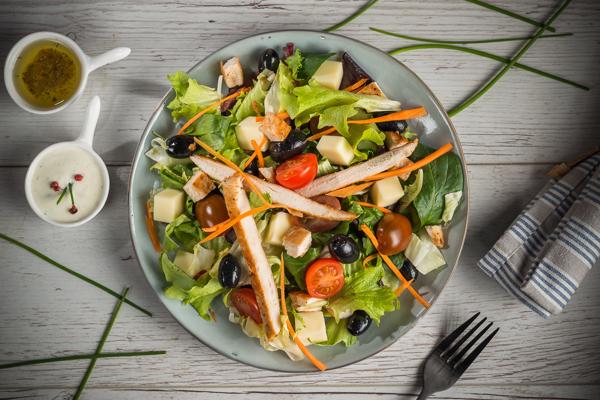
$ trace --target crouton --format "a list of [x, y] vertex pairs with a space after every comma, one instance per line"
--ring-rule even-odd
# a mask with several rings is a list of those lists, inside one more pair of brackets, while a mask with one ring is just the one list
[[224, 63], [221, 61], [220, 65], [221, 73], [223, 77], [225, 83], [228, 88], [232, 88], [243, 85], [244, 81], [244, 75], [242, 66], [239, 57], [232, 57]]
[[436, 247], [440, 248], [444, 248], [446, 244], [444, 234], [441, 225], [431, 225], [425, 227], [428, 234], [432, 242]]
[[358, 94], [379, 96], [385, 98], [387, 98], [377, 83], [373, 81], [367, 85], [366, 85], [359, 90], [358, 89]]
[[197, 202], [201, 200], [207, 196], [211, 191], [215, 189], [215, 185], [212, 179], [208, 175], [201, 171], [197, 171], [188, 182], [184, 185], [183, 189], [192, 200], [193, 202]]

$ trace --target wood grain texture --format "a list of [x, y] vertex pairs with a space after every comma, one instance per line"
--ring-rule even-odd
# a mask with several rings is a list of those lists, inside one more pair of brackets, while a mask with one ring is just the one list
[[[358, 364], [322, 374], [285, 374], [263, 371], [237, 363], [214, 353], [181, 328], [165, 310], [147, 284], [134, 258], [127, 226], [126, 194], [130, 160], [149, 116], [168, 87], [164, 76], [173, 70], [186, 69], [220, 47], [254, 33], [291, 28], [320, 29], [333, 24], [363, 4], [363, 0], [182, 1], [151, 0], [140, 4], [113, 1], [7, 0], [0, 2], [0, 62], [5, 58], [11, 45], [25, 34], [41, 30], [52, 30], [71, 35], [91, 56], [120, 45], [134, 49], [128, 59], [94, 72], [82, 99], [66, 111], [50, 116], [35, 116], [19, 109], [0, 86], [0, 188], [0, 229], [118, 291], [127, 284], [132, 299], [155, 312], [153, 319], [125, 306], [106, 346], [106, 351], [167, 350], [167, 356], [134, 359], [100, 360], [84, 396], [91, 399], [192, 399], [322, 399], [411, 399], [417, 394], [421, 362], [437, 341], [473, 312], [480, 311], [501, 327], [500, 334], [454, 389], [435, 397], [441, 399], [594, 399], [600, 398], [600, 297], [600, 273], [593, 269], [563, 314], [544, 321], [509, 296], [474, 265], [526, 203], [546, 183], [545, 173], [553, 163], [567, 160], [600, 142], [598, 103], [600, 47], [600, 1], [586, 0], [574, 2], [556, 24], [560, 32], [574, 32], [576, 36], [538, 41], [522, 62], [594, 87], [588, 93], [521, 71], [511, 71], [497, 86], [471, 108], [454, 118], [468, 160], [472, 196], [470, 229], [459, 268], [434, 308], [403, 338], [387, 350]], [[88, 353], [94, 349], [114, 304], [113, 298], [10, 245], [0, 241], [0, 363], [57, 355]], [[22, 188], [26, 165], [46, 145], [77, 136], [87, 101], [96, 93], [104, 100], [95, 147], [111, 166], [111, 191], [106, 207], [95, 220], [77, 229], [59, 230], [41, 222], [27, 206]], [[372, 26], [414, 35], [450, 39], [527, 35], [533, 28], [460, 0], [398, 1], [384, 0], [338, 32], [387, 50], [414, 43], [380, 35], [367, 29]], [[397, 56], [423, 78], [449, 109], [476, 88], [500, 66], [490, 61], [442, 50], [428, 50]], [[84, 361], [0, 371], [0, 398], [70, 398], [88, 363]], [[497, 4], [542, 21], [557, 4], [554, 0], [521, 1], [493, 0]], [[479, 46], [507, 57], [518, 48], [518, 42]]]
[[[122, 165], [130, 162], [138, 139], [150, 115], [167, 89], [166, 74], [176, 70], [187, 69], [217, 49], [229, 43], [255, 33], [293, 28], [320, 29], [330, 25], [358, 7], [363, 1], [218, 1], [147, 1], [143, 6], [125, 5], [113, 1], [79, 2], [6, 0], [0, 3], [0, 60], [5, 57], [11, 45], [23, 35], [38, 30], [53, 30], [72, 36], [83, 49], [93, 55], [117, 46], [129, 46], [134, 50], [128, 59], [92, 73], [83, 98], [65, 112], [50, 116], [35, 116], [19, 109], [9, 98], [4, 87], [0, 88], [0, 133], [9, 143], [0, 148], [0, 165], [26, 165], [44, 147], [57, 141], [71, 139], [77, 135], [87, 101], [96, 93], [103, 98], [103, 108], [95, 145], [107, 163]], [[592, 144], [600, 144], [600, 136], [594, 133], [600, 119], [596, 111], [600, 90], [586, 92], [521, 71], [512, 71], [493, 90], [466, 112], [454, 118], [469, 163], [558, 162], [573, 157]], [[410, 34], [442, 38], [473, 38], [530, 34], [533, 30], [527, 25], [459, 0], [432, 0], [426, 1], [384, 1], [338, 32], [387, 50], [413, 43], [371, 32], [368, 27], [373, 25]], [[572, 5], [556, 23], [560, 31], [574, 32], [576, 36], [538, 41], [522, 61], [595, 87], [600, 83], [596, 68], [600, 61], [600, 28], [596, 22], [600, 11], [600, 3], [594, 0], [580, 0]], [[397, 56], [423, 78], [449, 109], [476, 88], [499, 67], [497, 63], [460, 53], [438, 50], [427, 50]], [[543, 19], [550, 11], [555, 2], [545, 0], [533, 2], [498, 1], [500, 5], [521, 11], [533, 18]], [[518, 46], [518, 42], [480, 46], [504, 56], [510, 56]]]

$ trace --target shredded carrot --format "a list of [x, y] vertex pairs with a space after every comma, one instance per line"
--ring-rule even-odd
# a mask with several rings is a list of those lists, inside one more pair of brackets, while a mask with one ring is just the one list
[[374, 253], [366, 257], [363, 261], [363, 268], [367, 268], [368, 263], [374, 259], [378, 257], [378, 253]]
[[269, 204], [264, 195], [256, 186], [248, 176], [245, 172], [244, 172], [234, 163], [228, 159], [217, 152], [208, 145], [200, 140], [194, 136], [194, 141], [209, 153], [240, 174], [245, 180], [252, 191], [258, 195], [261, 200], [264, 204]]
[[[379, 244], [375, 236], [371, 230], [367, 225], [363, 224], [360, 227], [361, 229], [370, 240], [383, 260], [401, 282], [405, 284], [408, 282], [387, 255], [381, 253], [379, 249]], [[420, 303], [426, 308], [430, 308], [430, 305], [412, 286], [408, 285], [407, 288], [409, 291], [415, 298]]]
[[418, 108], [402, 110], [385, 115], [380, 117], [372, 118], [361, 120], [347, 120], [348, 124], [366, 124], [375, 123], [386, 122], [411, 119], [421, 117], [427, 115], [427, 113], [424, 107], [418, 107]]
[[404, 290], [410, 286], [414, 280], [415, 279], [412, 279], [404, 283], [395, 290], [394, 293], [396, 297], [400, 296], [400, 294], [404, 292]]
[[404, 167], [399, 168], [394, 170], [388, 171], [373, 175], [365, 179], [367, 181], [374, 181], [384, 179], [390, 177], [402, 175], [409, 172], [419, 169], [445, 154], [451, 151], [453, 147], [451, 143], [447, 143], [435, 151], [423, 158], [415, 162]]
[[282, 311], [286, 322], [286, 325], [293, 339], [296, 344], [300, 349], [305, 356], [310, 360], [312, 364], [320, 370], [324, 372], [327, 368], [327, 366], [316, 358], [306, 347], [297, 336], [295, 331], [288, 317], [287, 308], [285, 300], [285, 268], [284, 264], [283, 253], [281, 253], [280, 260], [280, 298]]
[[[246, 161], [243, 166], [243, 169], [246, 169], [252, 162], [257, 156], [258, 153], [256, 149], [255, 147], [254, 150], [250, 157]], [[257, 147], [261, 148], [265, 143], [267, 139], [266, 136], [263, 135], [260, 145]], [[261, 154], [262, 156], [262, 151]]]
[[332, 127], [312, 135], [307, 138], [308, 141], [315, 141], [321, 138], [322, 137], [327, 135], [336, 131], [336, 127]]
[[361, 206], [370, 208], [374, 208], [380, 211], [385, 214], [390, 214], [393, 212], [392, 211], [386, 208], [378, 206], [377, 205], [366, 202], [359, 201], [355, 201], [355, 203]]
[[329, 196], [344, 198], [366, 189], [371, 186], [375, 182], [367, 182], [365, 183], [357, 184], [353, 184], [327, 193], [328, 197]]
[[255, 140], [251, 140], [251, 144], [254, 149], [254, 151], [258, 158], [258, 164], [261, 169], [265, 166], [264, 158], [261, 150], [262, 144], [264, 141], [266, 137], [264, 135], [261, 141], [261, 145], [259, 146]]
[[343, 89], [345, 91], [352, 92], [358, 89], [364, 85], [367, 81], [367, 79], [365, 78], [363, 78]]
[[[289, 114], [286, 112], [281, 112], [276, 114], [275, 114], [278, 119], [285, 119], [289, 117]], [[266, 116], [256, 116], [256, 122], [260, 122], [264, 121], [265, 117]]]
[[160, 242], [158, 237], [154, 223], [153, 216], [153, 210], [151, 200], [148, 200], [146, 204], [146, 216], [145, 218], [147, 230], [154, 249], [158, 252], [160, 252], [161, 248]]
[[272, 208], [279, 208], [284, 206], [276, 204], [265, 204], [258, 207], [247, 211], [241, 214], [234, 218], [231, 218], [225, 221], [211, 227], [203, 228], [203, 231], [212, 233], [200, 241], [201, 244], [205, 243], [219, 236], [244, 218], [266, 210]]
[[238, 91], [215, 102], [209, 105], [204, 109], [199, 112], [195, 115], [182, 126], [178, 132], [178, 134], [182, 134], [187, 128], [203, 115], [215, 107], [231, 99], [236, 98], [242, 94], [247, 92], [250, 89], [246, 88], [243, 88]]

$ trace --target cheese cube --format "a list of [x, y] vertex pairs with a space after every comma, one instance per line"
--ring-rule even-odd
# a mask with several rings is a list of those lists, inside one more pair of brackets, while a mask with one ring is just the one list
[[323, 312], [319, 311], [313, 311], [311, 312], [301, 312], [297, 313], [298, 316], [295, 321], [295, 328], [298, 337], [304, 345], [315, 343], [325, 342], [327, 339], [326, 327]]
[[155, 221], [170, 223], [177, 217], [183, 213], [184, 209], [185, 197], [184, 192], [173, 189], [166, 189], [154, 195], [154, 200], [153, 217]]
[[193, 278], [203, 269], [201, 265], [200, 261], [195, 255], [195, 254], [184, 251], [178, 250], [175, 257], [173, 263], [189, 276]]
[[211, 178], [208, 175], [201, 171], [197, 171], [184, 186], [183, 189], [192, 200], [193, 202], [197, 202], [201, 200], [216, 187]]
[[405, 195], [401, 184], [398, 178], [394, 176], [384, 179], [378, 181], [373, 184], [370, 190], [370, 195], [374, 204], [381, 207], [386, 207], [392, 205], [402, 197]]
[[[251, 144], [251, 140], [255, 140], [258, 145], [262, 142], [264, 135], [260, 129], [261, 123], [256, 121], [256, 116], [249, 116], [240, 122], [235, 128], [236, 135], [239, 146], [244, 150], [253, 151], [254, 149]], [[265, 140], [264, 144], [261, 149], [261, 151], [266, 151], [268, 147], [268, 140]]]
[[344, 166], [348, 166], [354, 158], [354, 152], [352, 147], [344, 137], [327, 135], [327, 136], [322, 137], [317, 145], [317, 149], [321, 155], [329, 160], [332, 164]]
[[265, 235], [264, 240], [267, 244], [279, 246], [283, 245], [283, 238], [285, 234], [292, 226], [292, 219], [291, 215], [285, 212], [277, 212], [271, 216]]
[[314, 80], [322, 86], [332, 89], [339, 89], [342, 80], [343, 72], [343, 67], [341, 62], [337, 61], [325, 60], [319, 67], [312, 77]]

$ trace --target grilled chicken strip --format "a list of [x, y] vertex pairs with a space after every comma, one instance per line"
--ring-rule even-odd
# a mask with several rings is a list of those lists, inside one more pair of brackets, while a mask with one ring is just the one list
[[[248, 215], [233, 227], [239, 244], [250, 271], [251, 275], [252, 286], [255, 293], [267, 335], [269, 339], [275, 337], [281, 329], [280, 308], [276, 287], [270, 266], [264, 251], [254, 218]], [[251, 209], [248, 198], [243, 187], [243, 179], [241, 175], [235, 174], [223, 181], [223, 193], [227, 209], [230, 217], [234, 218]]]
[[415, 140], [402, 146], [389, 151], [371, 159], [334, 173], [319, 177], [306, 186], [297, 190], [297, 193], [305, 197], [312, 197], [339, 189], [363, 180], [373, 175], [383, 172], [400, 164], [409, 156], [414, 152], [418, 142]]
[[[279, 203], [285, 205], [306, 215], [318, 218], [341, 221], [348, 220], [350, 221], [356, 218], [355, 214], [341, 210], [338, 210], [323, 204], [314, 201], [304, 197], [293, 191], [276, 184], [267, 182], [254, 176], [250, 176], [253, 182], [260, 190], [269, 195], [274, 203]], [[204, 172], [212, 178], [218, 181], [223, 181], [236, 173], [233, 169], [219, 162], [203, 156], [194, 155], [189, 158]]]

